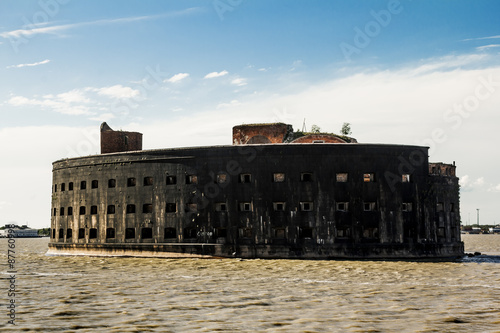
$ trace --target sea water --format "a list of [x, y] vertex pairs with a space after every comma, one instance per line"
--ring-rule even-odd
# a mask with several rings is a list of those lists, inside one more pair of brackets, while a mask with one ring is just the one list
[[[466, 252], [481, 252], [483, 255], [450, 262], [383, 261], [248, 260], [234, 259], [161, 259], [72, 256], [68, 257], [46, 256], [48, 239], [15, 239], [15, 266], [8, 266], [8, 239], [0, 240], [2, 282], [0, 289], [2, 304], [0, 311], [0, 331], [5, 332], [500, 332], [500, 235], [463, 235]], [[9, 295], [12, 277], [14, 277], [15, 295]], [[15, 304], [13, 320], [11, 304]]]

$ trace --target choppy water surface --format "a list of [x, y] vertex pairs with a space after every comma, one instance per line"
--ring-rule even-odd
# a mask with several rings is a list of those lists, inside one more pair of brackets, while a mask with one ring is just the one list
[[45, 257], [48, 239], [16, 239], [17, 261], [16, 326], [9, 325], [6, 305], [8, 289], [7, 241], [2, 239], [2, 306], [0, 310], [0, 330], [7, 332], [158, 332], [268, 331], [273, 332], [500, 332], [500, 235], [462, 235], [468, 252], [479, 251], [486, 255], [457, 262], [312, 261], [272, 260], [217, 260], [185, 259], [177, 260], [155, 259], [81, 257]]

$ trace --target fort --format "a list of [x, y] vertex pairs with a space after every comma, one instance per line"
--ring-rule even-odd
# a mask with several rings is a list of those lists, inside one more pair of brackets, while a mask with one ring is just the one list
[[113, 130], [105, 122], [101, 126], [101, 155], [64, 159], [53, 163], [51, 234], [48, 253], [54, 255], [103, 255], [177, 258], [182, 257], [212, 258], [217, 257], [309, 259], [425, 259], [462, 257], [465, 249], [460, 239], [459, 188], [455, 164], [428, 163], [428, 147], [407, 145], [358, 143], [354, 138], [328, 133], [310, 133], [294, 132], [292, 126], [283, 123], [240, 125], [233, 128], [232, 145], [220, 146], [142, 150], [142, 133]]

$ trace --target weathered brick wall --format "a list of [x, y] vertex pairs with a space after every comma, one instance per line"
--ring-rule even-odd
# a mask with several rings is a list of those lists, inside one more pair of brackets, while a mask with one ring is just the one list
[[283, 143], [289, 134], [293, 132], [292, 126], [282, 123], [277, 123], [273, 124], [259, 124], [241, 125], [233, 127], [233, 145], [252, 144], [277, 143]]
[[135, 132], [117, 131], [112, 130], [105, 122], [101, 126], [101, 154], [120, 152], [133, 151], [142, 150], [142, 133]]
[[325, 143], [345, 143], [347, 142], [337, 136], [326, 134], [310, 134], [312, 135], [307, 135], [299, 138], [291, 142], [294, 143], [314, 143], [314, 141], [322, 141]]

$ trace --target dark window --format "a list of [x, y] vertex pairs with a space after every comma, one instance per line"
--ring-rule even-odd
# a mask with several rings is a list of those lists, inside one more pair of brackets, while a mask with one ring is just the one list
[[197, 236], [197, 230], [194, 228], [185, 228], [184, 231], [184, 238], [196, 238]]
[[66, 240], [70, 240], [72, 237], [72, 229], [70, 228], [68, 228], [66, 232], [67, 234], [66, 238], [68, 239]]
[[62, 183], [61, 186], [61, 190], [62, 192], [65, 191], [65, 183]]
[[195, 175], [187, 175], [186, 178], [186, 184], [197, 184], [198, 182], [197, 176]]
[[405, 212], [411, 212], [412, 210], [412, 203], [402, 203], [402, 211]]
[[164, 231], [164, 238], [175, 238], [177, 237], [176, 233], [176, 229], [174, 228], [165, 228]]
[[148, 239], [152, 238], [153, 235], [152, 228], [142, 228], [141, 233], [141, 238], [144, 239]]
[[52, 229], [52, 238], [54, 239], [56, 234], [56, 230], [54, 229]]
[[151, 204], [144, 204], [143, 207], [143, 213], [152, 213], [153, 211], [153, 205]]
[[239, 206], [240, 211], [244, 211], [249, 212], [247, 211], [252, 211], [252, 207], [251, 202], [241, 202], [240, 201]]
[[252, 229], [250, 228], [239, 228], [239, 237], [242, 238], [252, 238]]
[[109, 179], [108, 182], [108, 187], [111, 188], [115, 188], [116, 186], [116, 179]]
[[107, 228], [106, 231], [106, 237], [107, 239], [111, 238], [115, 238], [115, 229], [113, 228]]
[[339, 211], [348, 211], [348, 202], [337, 202], [336, 205], [336, 210]]
[[125, 238], [127, 239], [131, 239], [135, 238], [135, 228], [126, 228], [125, 233]]
[[216, 203], [215, 206], [215, 210], [218, 211], [227, 211], [227, 207], [226, 203], [222, 202], [223, 203]]
[[81, 206], [79, 210], [79, 215], [85, 215], [86, 213], [86, 208], [85, 206]]
[[454, 205], [455, 207], [454, 203], [450, 203], [450, 212], [454, 212]]
[[57, 216], [57, 208], [53, 208], [53, 216]]
[[300, 210], [303, 211], [312, 211], [313, 209], [313, 202], [300, 202]]
[[60, 210], [60, 216], [64, 216], [64, 207], [61, 207]]
[[444, 210], [444, 203], [440, 202], [436, 204], [438, 205], [437, 206], [436, 210], [439, 212], [445, 211]]
[[378, 228], [367, 228], [363, 230], [363, 238], [378, 238]]
[[67, 215], [70, 216], [74, 215], [73, 214], [73, 208], [72, 207], [68, 207], [67, 211]]
[[57, 184], [55, 184], [54, 187], [54, 192], [57, 192]]
[[251, 181], [251, 174], [245, 173], [247, 174], [240, 174], [240, 175], [239, 179], [240, 183], [250, 183]]
[[176, 203], [167, 203], [166, 206], [166, 212], [169, 213], [173, 213], [177, 212], [177, 210]]
[[108, 205], [107, 210], [107, 214], [115, 214], [115, 205]]
[[97, 206], [91, 206], [91, 214], [93, 215], [97, 214]]
[[136, 179], [134, 178], [128, 178], [127, 181], [127, 185], [128, 187], [132, 187], [136, 186]]
[[64, 229], [60, 228], [62, 229], [59, 229], [59, 239], [63, 239], [64, 237]]
[[81, 239], [85, 238], [85, 229], [83, 228], [79, 228], [78, 233], [78, 238]]
[[176, 176], [167, 176], [166, 179], [166, 184], [169, 185], [175, 185], [177, 183]]
[[376, 207], [376, 203], [374, 202], [365, 202], [364, 201], [363, 206], [364, 211], [375, 211]]
[[274, 201], [273, 206], [274, 211], [284, 211], [285, 209], [285, 202], [275, 202]]
[[68, 185], [68, 190], [71, 191], [73, 190], [73, 182], [70, 182]]
[[227, 236], [227, 229], [225, 228], [218, 228], [214, 231], [216, 231], [215, 234], [217, 238], [226, 238]]
[[129, 214], [135, 213], [136, 209], [135, 211], [135, 205], [133, 204], [128, 204], [126, 207], [126, 213]]
[[86, 188], [86, 181], [81, 181], [80, 185], [80, 189], [83, 190], [87, 189]]
[[350, 228], [348, 227], [338, 227], [336, 230], [336, 237], [350, 237]]
[[144, 180], [144, 186], [152, 186], [153, 184], [153, 177], [145, 177]]
[[283, 228], [273, 228], [274, 238], [280, 239], [284, 239], [285, 237], [285, 229]]
[[89, 239], [93, 239], [97, 238], [97, 229], [95, 228], [90, 228], [89, 231]]
[[313, 236], [313, 228], [307, 227], [302, 227], [304, 228], [300, 228], [300, 233], [299, 231], [300, 238], [312, 238]]
[[274, 173], [273, 176], [273, 182], [284, 182], [285, 180], [285, 173]]
[[311, 173], [301, 173], [301, 182], [312, 182], [313, 180], [313, 174]]
[[94, 189], [98, 188], [98, 180], [92, 180], [91, 184], [91, 188]]

